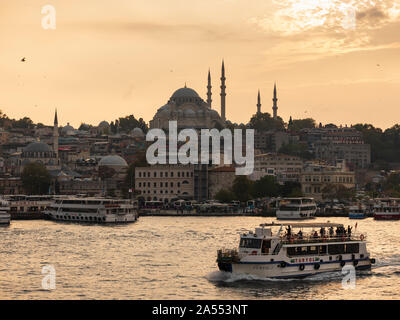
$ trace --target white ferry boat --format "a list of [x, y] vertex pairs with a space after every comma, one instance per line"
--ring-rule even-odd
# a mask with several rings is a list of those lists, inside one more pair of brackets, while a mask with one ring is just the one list
[[48, 218], [52, 220], [75, 222], [96, 223], [124, 223], [135, 222], [138, 217], [138, 210], [137, 201], [125, 200], [117, 200], [102, 198], [88, 198], [67, 197], [63, 198], [57, 198], [45, 212]]
[[4, 200], [5, 199], [0, 199], [0, 225], [9, 225], [10, 223], [11, 217], [9, 213], [10, 208], [9, 205], [8, 201]]
[[[346, 233], [343, 225], [330, 223], [319, 223], [273, 224], [263, 224], [253, 232], [241, 235], [239, 249], [229, 250], [218, 250], [218, 256], [217, 261], [220, 271], [258, 276], [265, 278], [301, 278], [325, 272], [341, 271], [345, 265], [352, 265], [357, 270], [370, 269], [375, 260], [371, 259], [366, 247], [366, 234]], [[273, 235], [272, 227], [280, 227], [279, 231]], [[286, 234], [282, 234], [283, 227], [287, 227]], [[311, 232], [307, 233], [302, 230], [311, 228]], [[296, 228], [301, 230], [297, 233], [293, 233]]]
[[366, 206], [361, 204], [357, 205], [354, 205], [349, 207], [349, 218], [352, 219], [363, 219], [367, 218]]
[[374, 205], [374, 219], [377, 220], [400, 220], [400, 199], [396, 198], [380, 198], [375, 200], [378, 202]]
[[280, 201], [278, 211], [277, 209], [276, 215], [277, 219], [282, 220], [298, 220], [311, 219], [315, 218], [315, 214], [317, 210], [316, 204], [313, 198], [285, 198]]

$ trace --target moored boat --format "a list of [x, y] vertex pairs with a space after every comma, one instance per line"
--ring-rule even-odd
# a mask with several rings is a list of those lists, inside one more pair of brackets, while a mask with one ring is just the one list
[[352, 219], [363, 219], [367, 218], [366, 206], [361, 204], [357, 205], [354, 205], [349, 207], [349, 218]]
[[377, 203], [374, 206], [374, 219], [377, 220], [400, 220], [400, 199], [396, 198], [379, 198], [381, 199], [376, 199]]
[[118, 200], [103, 198], [89, 198], [67, 197], [62, 197], [56, 199], [45, 212], [48, 218], [52, 220], [73, 222], [96, 223], [124, 223], [135, 222], [138, 218], [138, 210], [137, 201], [125, 200]]
[[[263, 224], [253, 232], [249, 232], [240, 236], [239, 248], [231, 250], [218, 250], [217, 264], [221, 271], [271, 278], [301, 278], [321, 273], [339, 271], [346, 265], [352, 266], [357, 270], [370, 269], [375, 260], [371, 259], [366, 247], [366, 234], [354, 233], [346, 233], [343, 225], [331, 223], [317, 223], [273, 224]], [[279, 231], [274, 234], [273, 227], [280, 227]], [[294, 229], [301, 229], [298, 233], [294, 234]], [[304, 229], [311, 229], [311, 232], [303, 232]], [[283, 227], [287, 227], [285, 235], [283, 233]]]
[[9, 225], [10, 223], [11, 217], [9, 213], [10, 208], [9, 205], [8, 201], [4, 200], [5, 199], [0, 199], [0, 225]]
[[313, 198], [285, 198], [280, 201], [278, 210], [276, 211], [276, 215], [277, 219], [282, 220], [300, 220], [311, 219], [315, 218], [316, 210], [317, 212], [317, 207], [315, 202]]

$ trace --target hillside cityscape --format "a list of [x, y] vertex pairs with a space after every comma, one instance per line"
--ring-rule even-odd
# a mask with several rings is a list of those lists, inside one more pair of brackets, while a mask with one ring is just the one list
[[[62, 110], [55, 111], [53, 126], [35, 123], [27, 116], [15, 121], [2, 112], [0, 120], [1, 132], [0, 191], [6, 195], [78, 195], [128, 198], [135, 196], [140, 202], [153, 201], [167, 205], [178, 200], [192, 200], [200, 202], [215, 200], [226, 203], [234, 201], [245, 203], [250, 200], [277, 197], [312, 197], [319, 201], [353, 201], [365, 197], [400, 197], [400, 126], [396, 125], [384, 131], [369, 124], [339, 125], [331, 123], [323, 124], [311, 118], [283, 120], [278, 114], [278, 90], [275, 84], [272, 93], [272, 113], [266, 112], [259, 90], [252, 118], [245, 124], [233, 123], [226, 119], [225, 65], [223, 61], [221, 75], [220, 108], [213, 108], [211, 78], [208, 73], [207, 100], [203, 100], [196, 91], [186, 86], [175, 91], [169, 99], [167, 104], [158, 109], [152, 120], [148, 123], [136, 115], [131, 115], [93, 125], [82, 123], [77, 129], [68, 124], [61, 127]], [[254, 172], [249, 176], [235, 176], [234, 165], [161, 165], [149, 166], [146, 160], [146, 150], [150, 143], [146, 141], [146, 133], [151, 128], [168, 129], [169, 120], [176, 120], [180, 130], [185, 128], [254, 129]]]

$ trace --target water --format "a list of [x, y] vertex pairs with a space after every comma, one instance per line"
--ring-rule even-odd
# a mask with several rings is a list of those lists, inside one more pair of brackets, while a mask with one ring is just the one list
[[[254, 278], [247, 276], [234, 276], [218, 271], [216, 264], [216, 250], [222, 247], [237, 247], [238, 233], [253, 229], [258, 225], [272, 219], [248, 217], [141, 217], [137, 223], [117, 226], [83, 225], [60, 223], [49, 221], [12, 221], [11, 227], [0, 227], [0, 299], [214, 299], [400, 299], [400, 221], [376, 221], [369, 219], [358, 222], [358, 230], [368, 234], [368, 249], [377, 262], [373, 269], [357, 276], [356, 289], [342, 290], [342, 275], [338, 273], [324, 274], [301, 280], [277, 280]], [[53, 265], [56, 271], [56, 289], [50, 292], [42, 289], [42, 268], [46, 265]], [[355, 225], [355, 221], [345, 218], [329, 218], [333, 222]], [[318, 218], [315, 222], [326, 222], [327, 218]]]

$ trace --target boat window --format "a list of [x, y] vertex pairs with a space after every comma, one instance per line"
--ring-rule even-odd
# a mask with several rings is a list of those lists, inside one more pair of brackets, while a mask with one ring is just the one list
[[261, 248], [261, 244], [262, 240], [260, 239], [252, 239], [242, 238], [240, 243], [240, 247], [245, 248], [257, 248], [257, 249]]
[[327, 252], [327, 246], [319, 246], [319, 254], [326, 254]]
[[352, 244], [346, 244], [346, 253], [359, 253], [359, 243], [354, 243]]
[[282, 206], [278, 209], [281, 211], [298, 211], [299, 209], [299, 207], [286, 206]]
[[329, 254], [341, 254], [345, 253], [345, 245], [343, 244], [336, 244], [332, 245], [329, 245], [328, 248]]
[[307, 247], [307, 254], [312, 254], [310, 255], [318, 254], [318, 247], [316, 246], [311, 246]]
[[262, 253], [264, 254], [268, 254], [269, 252], [270, 247], [271, 249], [271, 240], [263, 240], [262, 245]]
[[296, 255], [307, 255], [307, 247], [297, 247], [296, 250]]

